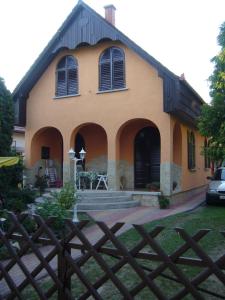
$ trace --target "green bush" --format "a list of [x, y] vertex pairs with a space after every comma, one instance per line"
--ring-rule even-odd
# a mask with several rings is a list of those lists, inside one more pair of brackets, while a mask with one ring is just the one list
[[33, 203], [35, 199], [36, 193], [33, 191], [29, 189], [13, 189], [15, 190], [10, 190], [4, 198], [4, 208], [10, 211], [12, 211], [18, 213], [19, 213], [27, 209], [27, 204]]
[[37, 206], [36, 213], [40, 215], [42, 218], [46, 220], [50, 218], [50, 217], [54, 217], [52, 225], [53, 230], [60, 236], [64, 233], [63, 232], [65, 225], [65, 218], [68, 218], [69, 216], [69, 211], [64, 207], [60, 205], [60, 203], [54, 200], [46, 199], [45, 202], [41, 203]]
[[51, 195], [56, 201], [60, 206], [68, 210], [69, 209], [75, 204], [76, 199], [74, 185], [69, 182], [66, 182], [63, 187], [60, 191], [61, 192], [51, 192]]
[[7, 196], [11, 189], [15, 189], [14, 190], [18, 188], [18, 185], [22, 183], [23, 171], [23, 164], [21, 159], [19, 162], [19, 163], [13, 166], [5, 167], [0, 168], [0, 193], [5, 197]]
[[74, 186], [70, 183], [65, 183], [64, 187], [62, 188], [60, 192], [53, 192], [51, 193], [51, 197], [46, 199], [44, 202], [39, 204], [37, 208], [36, 213], [42, 216], [45, 220], [49, 218], [50, 217], [55, 217], [54, 220], [53, 225], [53, 229], [61, 236], [63, 233], [65, 222], [65, 218], [71, 217], [70, 216], [69, 208], [70, 209], [71, 209], [75, 203], [76, 199], [76, 195], [75, 193]]
[[40, 195], [41, 196], [44, 192], [47, 187], [47, 180], [45, 176], [36, 175], [36, 180], [34, 184], [35, 187], [38, 188]]
[[159, 198], [159, 203], [160, 209], [165, 209], [169, 207], [170, 203], [170, 202], [169, 198], [164, 197], [166, 196], [160, 195]]

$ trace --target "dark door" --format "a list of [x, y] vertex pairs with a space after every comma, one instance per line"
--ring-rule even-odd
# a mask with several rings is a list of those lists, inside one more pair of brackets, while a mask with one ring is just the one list
[[[83, 136], [79, 133], [77, 133], [75, 141], [75, 145], [74, 149], [75, 147], [76, 158], [80, 159], [80, 155], [79, 153], [82, 149], [82, 147], [85, 151], [85, 142]], [[77, 163], [78, 167], [80, 165], [84, 171], [85, 169], [85, 159], [82, 161], [78, 161]]]
[[147, 183], [155, 181], [160, 181], [160, 141], [159, 132], [157, 128], [151, 127], [146, 127], [139, 131], [135, 138], [134, 148], [135, 152], [134, 158], [135, 158], [134, 164], [135, 174], [134, 178], [135, 180], [135, 188], [145, 188]]

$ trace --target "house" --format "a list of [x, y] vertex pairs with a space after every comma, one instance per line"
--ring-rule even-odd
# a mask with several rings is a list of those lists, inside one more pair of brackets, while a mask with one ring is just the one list
[[25, 131], [24, 127], [16, 126], [14, 126], [12, 139], [13, 141], [11, 146], [13, 150], [17, 153], [21, 155], [23, 155], [25, 150]]
[[68, 155], [69, 148], [74, 148], [77, 154], [83, 147], [86, 151], [85, 168], [100, 173], [107, 172], [109, 190], [118, 190], [122, 187], [127, 190], [145, 190], [147, 183], [160, 182], [160, 188], [165, 195], [179, 198], [201, 191], [206, 185], [207, 168], [204, 157], [200, 153], [205, 141], [196, 129], [196, 119], [199, 115], [203, 100], [182, 76], [175, 75], [115, 27], [115, 7], [111, 5], [105, 7], [105, 18], [102, 17], [82, 1], [79, 1], [68, 17], [16, 88], [13, 94], [15, 103], [17, 126], [26, 126], [25, 143], [26, 165], [28, 169], [28, 178], [32, 182], [40, 166], [46, 167], [46, 160], [51, 159], [56, 167], [58, 177], [65, 182], [71, 178], [72, 168]]

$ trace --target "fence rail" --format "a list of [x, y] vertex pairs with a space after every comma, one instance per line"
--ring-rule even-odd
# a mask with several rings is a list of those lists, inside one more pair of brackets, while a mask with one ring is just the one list
[[[188, 234], [183, 228], [175, 228], [174, 232], [179, 236], [180, 242], [176, 249], [169, 253], [158, 243], [158, 238], [164, 231], [164, 227], [158, 226], [148, 232], [143, 225], [133, 225], [137, 238], [135, 244], [124, 245], [118, 234], [125, 224], [121, 223], [114, 224], [111, 228], [101, 221], [88, 228], [88, 220], [75, 224], [70, 220], [65, 220], [65, 224], [58, 226], [57, 233], [54, 217], [45, 221], [38, 215], [31, 216], [27, 214], [16, 215], [8, 212], [8, 221], [4, 228], [0, 228], [0, 250], [5, 248], [8, 254], [8, 258], [0, 261], [0, 299], [28, 299], [26, 295], [36, 294], [39, 299], [56, 299], [60, 300], [79, 299], [86, 299], [91, 296], [95, 299], [104, 299], [109, 291], [113, 291], [111, 299], [182, 299], [188, 295], [193, 299], [225, 299], [225, 249], [219, 257], [213, 258], [206, 253], [201, 245], [201, 241], [211, 232], [207, 229], [203, 229], [192, 235]], [[207, 289], [207, 280], [213, 280], [215, 289]], [[167, 295], [167, 286], [174, 286]], [[100, 234], [93, 236], [97, 229]], [[225, 237], [225, 232], [220, 233]]]

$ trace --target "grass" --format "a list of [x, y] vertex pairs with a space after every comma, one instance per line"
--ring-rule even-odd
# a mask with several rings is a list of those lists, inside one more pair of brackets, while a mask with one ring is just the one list
[[[213, 260], [225, 253], [225, 239], [219, 231], [225, 231], [225, 207], [201, 207], [193, 211], [179, 214], [149, 223], [144, 226], [145, 230], [149, 232], [156, 226], [160, 225], [166, 228], [155, 238], [167, 254], [171, 253], [185, 242], [173, 228], [178, 227], [184, 228], [190, 235], [195, 234], [199, 229], [208, 228], [212, 230], [198, 243]], [[115, 274], [129, 290], [133, 289], [141, 280], [129, 265], [125, 265]], [[83, 273], [87, 276], [92, 284], [104, 273], [93, 258], [90, 258], [81, 269]], [[163, 277], [158, 277], [154, 281], [168, 298], [173, 296], [182, 286], [178, 283], [167, 279]], [[141, 239], [140, 235], [135, 229], [131, 229], [119, 237], [119, 240], [129, 249], [135, 246]], [[99, 291], [103, 299], [117, 300], [123, 298], [118, 291], [112, 282], [108, 281]], [[210, 276], [200, 287], [225, 295], [225, 288], [215, 276]], [[77, 297], [86, 290], [86, 289], [76, 276], [72, 276], [72, 293]], [[188, 278], [193, 278], [202, 270], [198, 267], [183, 266], [179, 266], [182, 271]], [[157, 299], [148, 288], [144, 288], [140, 293], [135, 296], [135, 299], [145, 300]], [[161, 263], [143, 260], [139, 260], [139, 264], [154, 270]], [[22, 298], [32, 300], [39, 299], [30, 288], [26, 288]], [[112, 267], [117, 261], [117, 259], [103, 255], [105, 262]], [[52, 284], [48, 278], [39, 283], [46, 291]], [[193, 251], [189, 251], [182, 256], [198, 257]], [[163, 273], [172, 277], [177, 277], [167, 268]], [[210, 295], [202, 293], [203, 299], [218, 299]], [[155, 252], [147, 245], [144, 250], [147, 252]], [[193, 296], [188, 295], [182, 299], [193, 299]], [[56, 293], [49, 299], [57, 299]], [[149, 272], [145, 270], [146, 274]]]

